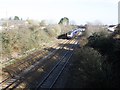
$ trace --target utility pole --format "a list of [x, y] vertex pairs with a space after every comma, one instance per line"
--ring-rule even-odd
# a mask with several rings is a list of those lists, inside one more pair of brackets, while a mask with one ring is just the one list
[[118, 24], [120, 24], [120, 0], [118, 3]]
[[7, 13], [8, 15], [7, 11], [7, 7], [6, 9], [6, 26], [7, 24], [6, 28], [7, 26], [7, 32], [8, 30], [8, 17]]

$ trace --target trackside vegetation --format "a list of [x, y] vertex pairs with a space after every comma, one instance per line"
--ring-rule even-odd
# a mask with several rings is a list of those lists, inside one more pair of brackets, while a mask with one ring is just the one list
[[[116, 29], [113, 33], [108, 33], [101, 31], [103, 32], [95, 32], [88, 36], [89, 30], [91, 33], [90, 28], [87, 32], [87, 37], [84, 36], [83, 40], [87, 41], [86, 42], [85, 44], [82, 44], [81, 48], [77, 50], [76, 51], [73, 56], [72, 60], [72, 64], [70, 67], [69, 78], [68, 82], [66, 86], [72, 88], [119, 88], [120, 82], [120, 45], [120, 25], [118, 25]], [[80, 41], [80, 43], [83, 42], [85, 41]], [[92, 31], [93, 33], [93, 28]]]
[[[40, 22], [32, 20], [29, 20], [31, 19], [25, 21], [16, 19], [14, 20], [10, 20], [6, 23], [7, 22], [3, 23], [3, 28], [1, 32], [0, 33], [0, 38], [1, 36], [0, 43], [1, 47], [2, 47], [0, 51], [2, 58], [2, 62], [3, 64], [12, 60], [17, 60], [17, 58], [29, 55], [29, 54], [41, 49], [45, 46], [49, 46], [56, 42], [57, 42], [57, 36], [58, 36], [67, 32], [75, 28], [75, 26], [70, 25], [48, 24], [43, 20]], [[14, 18], [18, 18], [17, 16]]]

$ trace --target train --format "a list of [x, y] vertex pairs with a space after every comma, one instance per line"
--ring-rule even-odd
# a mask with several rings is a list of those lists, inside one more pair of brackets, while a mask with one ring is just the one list
[[68, 32], [67, 34], [67, 38], [70, 39], [75, 38], [77, 36], [81, 35], [82, 33], [81, 29], [75, 29], [73, 30]]
[[117, 26], [118, 25], [110, 25], [108, 26], [107, 27], [108, 31], [113, 32], [114, 32]]

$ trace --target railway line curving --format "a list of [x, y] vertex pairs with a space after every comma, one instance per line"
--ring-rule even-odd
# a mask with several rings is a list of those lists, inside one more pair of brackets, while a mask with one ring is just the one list
[[[55, 50], [51, 51], [50, 52], [46, 54], [42, 54], [42, 56], [45, 56], [40, 58], [41, 55], [40, 54], [45, 52], [38, 52], [34, 54], [32, 55], [34, 56], [29, 57], [29, 58], [22, 62], [17, 65], [19, 67], [13, 67], [11, 71], [12, 71], [14, 75], [12, 75], [6, 78], [1, 82], [0, 83], [1, 87], [2, 85], [2, 90], [7, 90], [11, 89], [12, 90], [18, 87], [19, 88], [21, 84], [21, 83], [25, 81], [27, 77], [32, 77], [35, 72], [41, 68], [45, 68], [50, 61], [51, 61], [54, 57], [56, 61], [55, 64], [53, 64], [52, 68], [48, 69], [48, 70], [45, 75], [46, 76], [42, 77], [41, 82], [40, 82], [36, 80], [36, 86], [34, 88], [37, 90], [38, 89], [42, 87], [43, 88], [52, 88], [57, 80], [64, 69], [67, 63], [72, 55], [73, 51], [74, 48], [77, 43], [77, 41], [75, 40], [68, 40], [62, 43], [62, 44], [58, 46], [54, 46]], [[31, 85], [26, 86], [29, 88], [31, 88], [34, 86]], [[54, 79], [49, 80], [50, 77], [53, 77], [54, 75]], [[49, 84], [46, 84], [44, 83], [48, 83]], [[54, 83], [51, 83], [52, 81]], [[65, 51], [63, 50], [66, 49]], [[52, 85], [47, 85], [50, 84]], [[51, 82], [49, 82], [50, 80]], [[36, 60], [33, 60], [34, 59]], [[57, 72], [58, 71], [60, 72]]]

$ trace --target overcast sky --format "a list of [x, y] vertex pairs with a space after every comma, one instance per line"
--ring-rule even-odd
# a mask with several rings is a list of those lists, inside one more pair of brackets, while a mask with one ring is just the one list
[[88, 22], [92, 22], [99, 21], [103, 23], [104, 24], [117, 24], [118, 22], [118, 1], [120, 0], [0, 0], [0, 18], [10, 17], [17, 16], [18, 16], [24, 19], [30, 18], [31, 19], [40, 20], [44, 20], [42, 19], [53, 21], [58, 23], [61, 18], [64, 17], [68, 17], [69, 19], [77, 24], [84, 24]]

